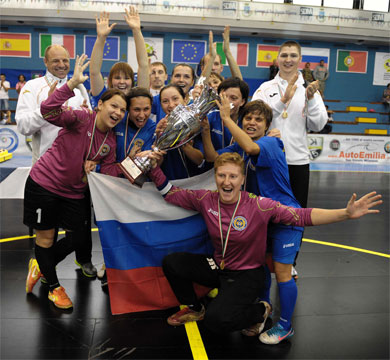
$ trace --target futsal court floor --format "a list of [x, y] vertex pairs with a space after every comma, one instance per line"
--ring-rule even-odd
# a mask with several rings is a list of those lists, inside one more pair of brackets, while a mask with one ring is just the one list
[[[304, 240], [298, 260], [298, 298], [293, 320], [295, 335], [290, 339], [274, 346], [261, 344], [257, 338], [247, 338], [237, 332], [226, 335], [209, 333], [200, 322], [187, 327], [170, 327], [165, 319], [177, 309], [111, 316], [108, 293], [101, 290], [100, 281], [87, 279], [76, 269], [73, 253], [57, 267], [59, 278], [74, 303], [74, 310], [66, 311], [55, 308], [47, 298], [47, 288], [38, 282], [32, 294], [26, 295], [25, 288], [28, 261], [33, 254], [33, 240], [27, 238], [13, 239], [27, 234], [27, 229], [22, 223], [22, 200], [2, 200], [0, 209], [1, 289], [1, 359], [290, 359], [389, 359], [389, 267], [390, 261], [389, 238], [390, 200], [389, 196], [390, 178], [389, 168], [332, 166], [313, 166], [311, 173], [309, 207], [343, 208], [354, 191], [360, 196], [372, 190], [382, 194], [384, 202], [379, 215], [370, 215], [358, 220], [305, 229]], [[93, 263], [100, 267], [103, 257], [97, 232], [93, 232]], [[274, 308], [274, 321], [278, 320], [279, 308], [274, 279], [271, 298]], [[268, 319], [266, 327], [272, 327], [272, 319]]]

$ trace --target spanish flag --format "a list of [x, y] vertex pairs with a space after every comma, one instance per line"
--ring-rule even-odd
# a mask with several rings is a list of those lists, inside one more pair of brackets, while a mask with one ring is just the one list
[[268, 67], [273, 64], [272, 63], [274, 59], [277, 59], [279, 48], [279, 46], [277, 46], [258, 44], [257, 46], [257, 58], [256, 67]]
[[31, 57], [31, 33], [0, 33], [0, 56], [17, 57]]

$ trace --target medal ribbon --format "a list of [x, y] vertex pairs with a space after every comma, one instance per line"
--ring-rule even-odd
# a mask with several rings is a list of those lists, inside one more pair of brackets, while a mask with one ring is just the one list
[[89, 148], [87, 156], [86, 155], [86, 160], [93, 160], [96, 158], [101, 151], [105, 143], [109, 133], [109, 131], [107, 131], [105, 137], [96, 154], [90, 159], [89, 158], [90, 153], [91, 153], [93, 141], [95, 133], [96, 127], [96, 120], [97, 116], [96, 115], [94, 122], [93, 130], [92, 134]]
[[221, 264], [224, 264], [224, 258], [226, 251], [230, 234], [231, 229], [233, 221], [241, 199], [241, 191], [239, 194], [239, 198], [236, 204], [236, 206], [232, 216], [230, 222], [226, 236], [225, 241], [223, 237], [222, 226], [221, 216], [220, 205], [220, 200], [218, 196], [218, 204], [219, 224], [220, 235], [222, 250], [222, 257]]
[[126, 158], [130, 151], [131, 147], [131, 146], [133, 142], [137, 136], [141, 129], [142, 128], [139, 128], [133, 137], [128, 147], [127, 146], [127, 141], [128, 125], [129, 113], [128, 116], [126, 120], [126, 127], [124, 141], [124, 157]]

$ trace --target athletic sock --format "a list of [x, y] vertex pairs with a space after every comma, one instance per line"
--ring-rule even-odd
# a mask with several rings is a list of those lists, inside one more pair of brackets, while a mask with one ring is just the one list
[[55, 265], [56, 265], [66, 258], [67, 256], [68, 255], [74, 251], [74, 247], [73, 243], [72, 236], [69, 232], [67, 232], [65, 237], [60, 239], [54, 243], [53, 248]]
[[46, 279], [48, 283], [51, 290], [59, 286], [59, 282], [57, 276], [54, 262], [53, 261], [54, 254], [53, 250], [53, 246], [49, 248], [40, 247], [37, 243], [35, 246], [35, 255], [40, 268], [41, 272]]
[[265, 274], [265, 279], [263, 291], [261, 293], [259, 297], [259, 300], [269, 302], [267, 303], [271, 304], [270, 297], [270, 292], [272, 279], [271, 278], [271, 273], [267, 265], [264, 266]]
[[287, 331], [291, 329], [291, 321], [295, 306], [297, 298], [297, 287], [293, 278], [290, 281], [278, 283], [279, 294], [281, 311], [279, 324]]

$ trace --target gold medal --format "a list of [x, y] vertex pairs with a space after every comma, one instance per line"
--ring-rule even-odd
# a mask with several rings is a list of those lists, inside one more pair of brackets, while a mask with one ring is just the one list
[[223, 259], [220, 263], [220, 269], [223, 270], [224, 270], [225, 264], [224, 260]]
[[288, 116], [288, 115], [287, 111], [284, 110], [282, 114], [282, 118], [286, 119]]

